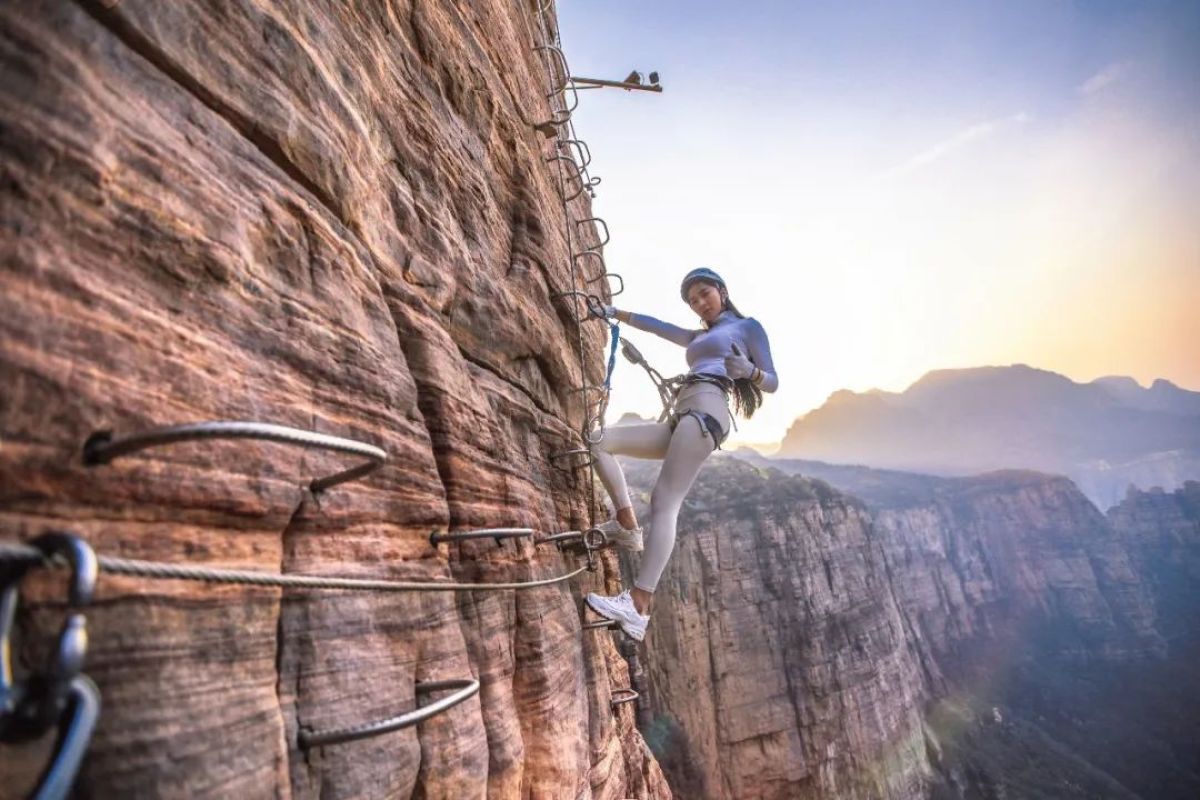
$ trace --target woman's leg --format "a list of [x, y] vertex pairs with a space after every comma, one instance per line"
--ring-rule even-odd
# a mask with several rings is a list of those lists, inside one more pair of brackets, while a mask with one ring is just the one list
[[663, 459], [667, 453], [671, 437], [671, 427], [665, 423], [645, 423], [641, 424], [615, 426], [607, 428], [601, 441], [589, 447], [596, 461], [596, 470], [611, 499], [619, 517], [622, 513], [627, 514], [632, 525], [628, 525], [622, 520], [623, 527], [636, 527], [636, 520], [632, 518], [632, 506], [623, 472], [614, 455], [618, 454], [647, 459]]
[[683, 501], [695, 479], [703, 462], [715, 450], [715, 444], [709, 431], [696, 416], [682, 413], [688, 410], [695, 410], [714, 416], [726, 432], [731, 424], [725, 397], [721, 392], [702, 389], [680, 398], [678, 410], [682, 415], [671, 438], [660, 474], [652, 494], [650, 513], [650, 534], [634, 584], [632, 596], [639, 613], [645, 613], [652, 595], [671, 555], [675, 542], [677, 518]]
[[653, 593], [672, 552], [676, 535], [676, 522], [683, 500], [695, 479], [703, 462], [714, 449], [711, 437], [695, 416], [686, 415], [681, 418], [671, 439], [661, 472], [652, 493], [650, 513], [650, 533], [635, 582], [635, 587], [647, 593]]

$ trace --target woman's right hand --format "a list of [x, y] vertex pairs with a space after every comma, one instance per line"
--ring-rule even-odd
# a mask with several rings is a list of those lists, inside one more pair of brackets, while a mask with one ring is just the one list
[[593, 304], [589, 303], [589, 311], [591, 315], [607, 320], [613, 320], [617, 318], [619, 311], [615, 306], [602, 304]]

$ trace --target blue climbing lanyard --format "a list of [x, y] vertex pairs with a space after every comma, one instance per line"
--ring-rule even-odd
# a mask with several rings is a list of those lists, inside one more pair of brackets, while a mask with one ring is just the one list
[[617, 349], [620, 337], [619, 330], [619, 325], [614, 323], [610, 323], [611, 341], [606, 378], [604, 384], [606, 390], [611, 389], [611, 380], [615, 369]]

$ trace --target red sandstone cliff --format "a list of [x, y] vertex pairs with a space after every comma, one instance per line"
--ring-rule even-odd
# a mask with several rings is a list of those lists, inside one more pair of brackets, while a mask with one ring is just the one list
[[[1195, 670], [1160, 630], [1155, 581], [1125, 527], [1111, 525], [1066, 478], [1013, 471], [957, 480], [905, 476], [898, 488], [874, 487], [892, 502], [870, 508], [822, 483], [717, 455], [702, 471], [681, 513], [677, 551], [660, 587], [644, 660], [650, 679], [647, 737], [677, 790], [713, 798], [756, 798], [1185, 797], [1195, 776], [1183, 751], [1193, 736], [1181, 711], [1200, 702]], [[1155, 511], [1132, 495], [1127, 516], [1141, 519], [1142, 536], [1160, 542], [1184, 571], [1193, 563], [1195, 526], [1184, 497]], [[648, 493], [658, 469], [652, 464], [625, 459], [632, 485]]]
[[[551, 465], [549, 453], [576, 445], [583, 418], [573, 387], [601, 376], [598, 358], [581, 371], [578, 328], [555, 293], [570, 288], [570, 236], [596, 241], [593, 229], [565, 221], [550, 157], [556, 144], [533, 129], [550, 116], [534, 3], [110, 3], [62, 0], [0, 9], [0, 525], [7, 540], [63, 525], [83, 534], [100, 552], [191, 564], [358, 577], [506, 581], [562, 575], [578, 562], [525, 540], [429, 545], [429, 530], [505, 525], [559, 531], [588, 523], [583, 484]], [[582, 580], [518, 593], [365, 595], [106, 579], [88, 620], [93, 639], [86, 669], [103, 690], [104, 712], [79, 784], [85, 797], [667, 797], [670, 793], [634, 726], [631, 705], [610, 711], [609, 692], [629, 681], [608, 632], [580, 632], [578, 597], [601, 580], [585, 574]], [[309, 478], [339, 470], [340, 457], [254, 442], [177, 445], [89, 469], [79, 459], [84, 439], [101, 428], [127, 433], [163, 424], [211, 419], [259, 420], [360, 439], [389, 452], [383, 470], [315, 497], [302, 488]], [[483, 682], [478, 696], [417, 728], [307, 753], [297, 748], [297, 731], [377, 720], [414, 707], [414, 682], [471, 675]], [[17, 796], [41, 759], [36, 749], [5, 749], [0, 796]], [[44, 609], [23, 617], [33, 648], [58, 615]], [[31, 582], [26, 608], [55, 595], [54, 585]], [[592, 216], [584, 194], [568, 204], [574, 220]], [[599, 352], [601, 330], [585, 325], [583, 348]]]
[[[717, 456], [704, 466], [681, 514], [676, 551], [659, 586], [644, 659], [649, 677], [653, 720], [644, 729], [677, 791], [692, 798], [926, 798], [932, 776], [923, 741], [921, 703], [924, 687], [880, 553], [870, 536], [871, 515], [860, 502], [814, 483]], [[624, 459], [631, 484], [647, 491], [657, 473], [656, 465]]]

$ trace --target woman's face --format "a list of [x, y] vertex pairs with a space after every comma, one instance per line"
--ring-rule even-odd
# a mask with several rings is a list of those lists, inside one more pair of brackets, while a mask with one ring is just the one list
[[707, 282], [697, 281], [687, 290], [687, 298], [690, 308], [705, 322], [710, 324], [715, 321], [722, 311], [723, 302], [720, 291], [717, 287]]

